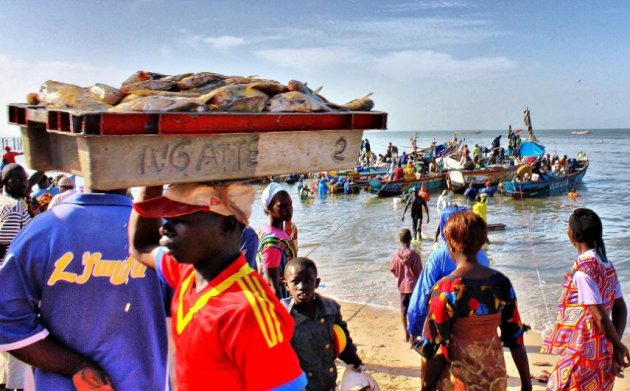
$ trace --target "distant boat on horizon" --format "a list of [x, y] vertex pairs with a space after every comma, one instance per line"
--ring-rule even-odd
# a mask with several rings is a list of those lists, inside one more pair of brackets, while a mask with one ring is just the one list
[[590, 130], [583, 130], [579, 131], [572, 131], [571, 134], [578, 135], [587, 135], [592, 133], [592, 131]]

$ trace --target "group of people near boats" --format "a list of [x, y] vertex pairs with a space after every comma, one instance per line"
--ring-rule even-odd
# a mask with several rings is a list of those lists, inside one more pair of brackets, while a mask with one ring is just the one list
[[[27, 389], [27, 365], [34, 369], [34, 386], [42, 390], [156, 390], [169, 389], [167, 317], [175, 348], [175, 382], [178, 390], [220, 389], [241, 390], [331, 390], [337, 386], [337, 357], [349, 365], [345, 371], [373, 384], [349, 332], [337, 302], [316, 292], [320, 281], [315, 260], [298, 256], [298, 228], [293, 220], [292, 199], [284, 185], [271, 182], [261, 193], [260, 204], [269, 220], [256, 230], [248, 224], [256, 196], [252, 186], [241, 184], [217, 185], [194, 183], [142, 188], [134, 201], [126, 189], [103, 191], [74, 189], [73, 177], [64, 176], [51, 183], [43, 172], [29, 177], [22, 166], [12, 163], [2, 169], [0, 205], [0, 246], [3, 263], [0, 272], [0, 312], [1, 388]], [[488, 241], [485, 219], [463, 206], [452, 205], [447, 191], [438, 199], [439, 235], [442, 241], [423, 262], [410, 246], [413, 236], [419, 238], [423, 211], [429, 219], [429, 209], [422, 189], [418, 189], [412, 211], [415, 233], [405, 229], [400, 232], [401, 249], [395, 251], [389, 265], [397, 280], [406, 342], [421, 354], [422, 389], [506, 389], [507, 377], [501, 346], [509, 347], [519, 372], [523, 389], [531, 389], [530, 372], [522, 337], [528, 328], [521, 322], [514, 290], [507, 275], [490, 268], [483, 246]], [[568, 236], [578, 255], [564, 285], [557, 325], [545, 340], [543, 350], [560, 355], [549, 377], [548, 389], [612, 389], [614, 381], [630, 363], [630, 354], [620, 340], [626, 325], [627, 311], [613, 263], [606, 256], [601, 219], [592, 210], [581, 208], [570, 214]], [[42, 196], [55, 194], [44, 209], [41, 205]]]
[[[406, 228], [400, 231], [401, 248], [392, 255], [390, 269], [397, 279], [400, 294], [401, 316], [406, 340], [422, 356], [421, 365], [422, 390], [506, 390], [507, 376], [502, 347], [509, 348], [519, 374], [522, 390], [532, 389], [532, 381], [523, 336], [529, 327], [522, 323], [518, 310], [516, 294], [507, 276], [489, 267], [489, 260], [483, 248], [488, 241], [486, 223], [482, 217], [465, 206], [448, 205], [447, 192], [438, 199], [439, 235], [444, 243], [435, 247], [423, 265], [419, 255], [411, 247], [412, 233]], [[627, 321], [627, 310], [615, 268], [607, 257], [603, 236], [603, 224], [598, 215], [590, 209], [579, 208], [570, 213], [567, 237], [578, 254], [572, 268], [566, 275], [559, 303], [558, 319], [551, 332], [545, 335], [541, 352], [559, 355], [553, 370], [538, 375], [537, 379], [547, 382], [547, 390], [612, 390], [616, 376], [623, 377], [623, 369], [630, 366], [630, 353], [621, 340]]]

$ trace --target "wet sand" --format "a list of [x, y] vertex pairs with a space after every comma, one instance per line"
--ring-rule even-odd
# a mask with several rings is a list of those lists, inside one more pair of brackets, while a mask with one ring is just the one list
[[[404, 341], [403, 328], [399, 312], [395, 310], [352, 303], [340, 302], [343, 315], [348, 324], [351, 335], [358, 349], [359, 354], [371, 374], [377, 381], [381, 390], [390, 390], [403, 391], [420, 389], [420, 376], [419, 372], [420, 358], [419, 354], [409, 348], [409, 344]], [[540, 334], [529, 331], [526, 335], [525, 340], [528, 354], [531, 374], [535, 374], [544, 369], [550, 370], [555, 361], [556, 356], [539, 354], [541, 339]], [[509, 377], [508, 390], [520, 390], [520, 379], [508, 349], [505, 354], [507, 368]], [[616, 380], [614, 390], [625, 391], [630, 391], [630, 367], [626, 372], [626, 378]], [[533, 380], [533, 390], [545, 390], [545, 384]], [[345, 367], [340, 361], [339, 380]]]

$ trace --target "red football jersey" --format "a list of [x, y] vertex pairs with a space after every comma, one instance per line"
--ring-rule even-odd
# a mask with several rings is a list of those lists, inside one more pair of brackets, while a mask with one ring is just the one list
[[176, 382], [179, 391], [207, 389], [246, 390], [267, 390], [279, 387], [289, 390], [303, 389], [307, 382], [296, 355], [290, 344], [294, 327], [293, 320], [261, 277], [248, 266], [242, 253], [239, 258], [201, 290], [197, 292], [195, 286], [195, 273], [192, 265], [179, 263], [169, 255], [160, 252], [158, 269], [170, 285], [177, 288], [171, 306], [173, 322], [173, 336], [176, 349]]

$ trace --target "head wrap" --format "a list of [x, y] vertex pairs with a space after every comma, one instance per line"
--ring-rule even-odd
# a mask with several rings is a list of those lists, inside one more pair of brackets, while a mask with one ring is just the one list
[[136, 203], [133, 208], [142, 216], [151, 218], [176, 217], [201, 211], [210, 212], [226, 216], [233, 216], [244, 225], [248, 225], [254, 198], [254, 191], [250, 185], [237, 184], [221, 185], [211, 185], [199, 183], [187, 183], [170, 185], [163, 196]]
[[273, 199], [275, 195], [281, 191], [287, 191], [280, 183], [272, 182], [264, 189], [261, 195], [261, 199], [264, 209], [268, 209], [270, 204]]
[[59, 178], [58, 185], [59, 187], [63, 187], [74, 188], [74, 183], [71, 178], [65, 176], [60, 179]]

